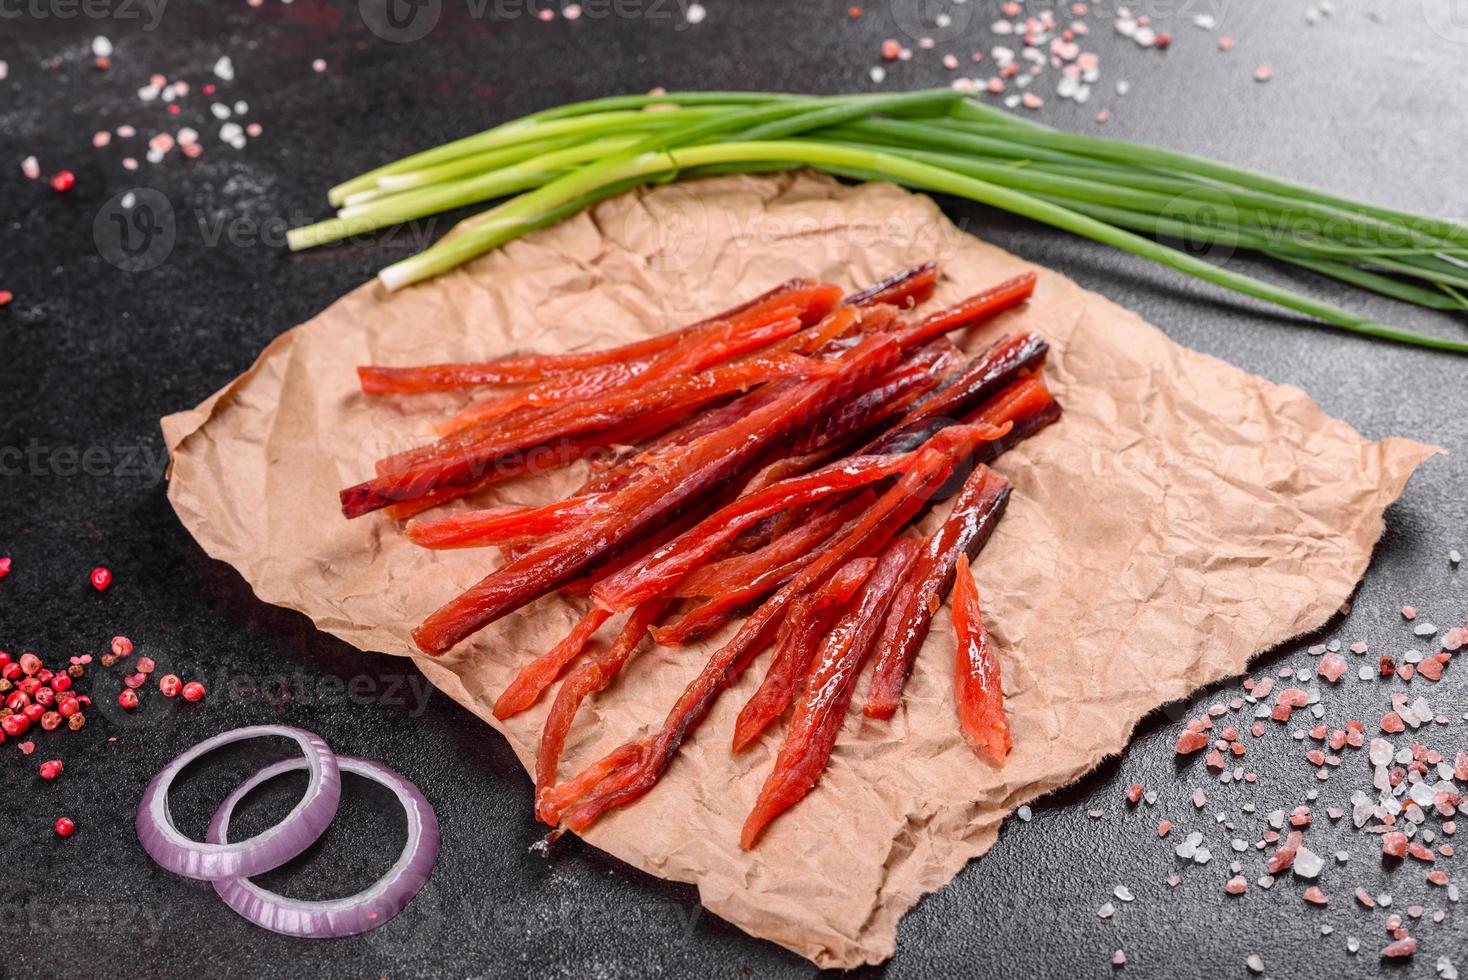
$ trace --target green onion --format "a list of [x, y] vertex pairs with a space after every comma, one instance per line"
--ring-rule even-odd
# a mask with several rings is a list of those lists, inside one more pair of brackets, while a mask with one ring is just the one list
[[289, 245], [296, 250], [478, 202], [508, 199], [458, 225], [429, 249], [382, 270], [381, 279], [391, 290], [421, 281], [625, 190], [649, 183], [718, 173], [767, 172], [808, 166], [846, 179], [886, 181], [983, 203], [1131, 252], [1178, 271], [1358, 334], [1437, 349], [1468, 353], [1468, 342], [1401, 328], [1222, 267], [1156, 239], [1247, 250], [1360, 289], [1425, 308], [1454, 312], [1468, 309], [1468, 229], [1450, 221], [1374, 206], [1256, 172], [1154, 147], [1060, 132], [943, 89], [894, 95], [872, 94], [821, 97], [766, 93], [695, 92], [604, 98], [543, 111], [386, 165], [330, 189], [338, 217], [289, 232]]

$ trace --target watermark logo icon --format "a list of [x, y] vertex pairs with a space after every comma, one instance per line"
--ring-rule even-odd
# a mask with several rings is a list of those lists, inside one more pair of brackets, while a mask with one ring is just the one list
[[117, 194], [104, 204], [95, 217], [93, 229], [95, 245], [99, 254], [117, 268], [130, 272], [144, 272], [158, 267], [170, 256], [177, 239], [177, 224], [174, 210], [168, 198], [160, 192], [149, 188], [137, 188]]
[[395, 43], [409, 43], [422, 39], [437, 25], [442, 13], [442, 0], [359, 0], [358, 6], [363, 22], [371, 32], [383, 40]]
[[1449, 41], [1461, 44], [1468, 44], [1468, 0], [1422, 0], [1422, 13], [1430, 29], [1441, 37]]
[[969, 27], [974, 15], [974, 8], [982, 4], [958, 0], [891, 0], [890, 11], [897, 29], [910, 40], [930, 39], [937, 44], [962, 37]]

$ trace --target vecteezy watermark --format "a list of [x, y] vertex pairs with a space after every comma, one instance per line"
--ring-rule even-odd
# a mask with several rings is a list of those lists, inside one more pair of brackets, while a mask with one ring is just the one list
[[398, 674], [358, 674], [348, 677], [327, 673], [316, 673], [298, 670], [289, 674], [282, 673], [266, 675], [221, 671], [213, 678], [213, 691], [236, 701], [260, 701], [272, 704], [288, 703], [306, 706], [350, 705], [359, 707], [372, 705], [404, 710], [408, 717], [417, 718], [424, 714], [436, 689], [426, 676], [415, 671]]
[[174, 210], [165, 194], [149, 188], [139, 188], [119, 193], [108, 200], [98, 212], [93, 223], [94, 243], [100, 255], [115, 267], [131, 272], [148, 271], [162, 264], [172, 252], [178, 236]]
[[835, 202], [822, 211], [808, 210], [798, 214], [775, 211], [744, 212], [708, 201], [687, 186], [674, 184], [659, 188], [644, 199], [644, 207], [629, 209], [616, 232], [627, 247], [646, 256], [650, 266], [661, 271], [680, 272], [703, 263], [711, 247], [735, 250], [762, 250], [780, 247], [842, 251], [855, 255], [882, 248], [941, 261], [955, 255], [966, 240], [962, 219], [956, 225], [939, 216], [891, 215], [875, 220], [854, 221]]
[[[557, 0], [449, 0], [457, 6], [451, 9], [451, 16], [462, 16], [472, 20], [508, 20], [527, 17], [543, 19], [555, 16], [557, 12], [575, 7], [579, 19], [596, 20], [611, 18], [622, 20], [664, 21], [672, 23], [675, 31], [685, 30], [702, 18], [694, 15], [699, 0], [582, 0], [576, 3], [562, 3]], [[358, 0], [359, 15], [369, 31], [383, 40], [395, 43], [408, 43], [422, 39], [437, 27], [445, 14], [445, 0]]]
[[73, 477], [108, 478], [135, 481], [149, 487], [157, 486], [165, 476], [168, 459], [167, 451], [160, 445], [136, 444], [49, 445], [33, 438], [20, 445], [0, 445], [0, 477]]
[[[176, 670], [186, 680], [198, 680], [205, 685], [207, 699], [214, 703], [222, 699], [250, 706], [289, 706], [303, 708], [341, 706], [358, 707], [379, 706], [417, 719], [426, 713], [436, 689], [427, 677], [416, 671], [380, 674], [361, 673], [349, 676], [300, 670], [260, 675], [221, 667], [211, 673]], [[174, 670], [168, 666], [169, 658], [160, 657], [158, 669], [139, 687], [140, 704], [134, 708], [123, 708], [118, 702], [120, 679], [114, 679], [93, 691], [90, 711], [104, 718], [109, 730], [127, 730], [154, 727], [174, 714], [192, 711], [194, 706], [177, 697], [164, 697], [158, 689], [158, 678]]]
[[[116, 194], [100, 208], [93, 222], [94, 244], [99, 255], [114, 266], [127, 272], [142, 273], [159, 267], [173, 254], [185, 229], [194, 229], [199, 244], [206, 248], [229, 247], [239, 248], [264, 247], [282, 250], [288, 246], [288, 231], [311, 223], [306, 214], [257, 216], [233, 213], [227, 210], [178, 209], [166, 195], [152, 188], [137, 187]], [[364, 219], [355, 230], [349, 226], [345, 235], [320, 247], [370, 245], [380, 248], [418, 252], [436, 238], [440, 219], [427, 216], [378, 229]]]
[[1421, 0], [1421, 7], [1423, 16], [1431, 30], [1442, 38], [1455, 43], [1468, 44], [1468, 0]]
[[87, 20], [128, 22], [142, 20], [142, 31], [152, 31], [158, 26], [169, 0], [0, 0], [0, 21], [15, 21], [25, 19], [70, 21], [78, 18]]
[[970, 26], [976, 15], [986, 11], [999, 17], [999, 3], [987, 3], [982, 0], [890, 0], [889, 11], [898, 32], [912, 41], [930, 41], [936, 44], [958, 39], [967, 35]]
[[[15, 941], [33, 949], [53, 947], [54, 943], [73, 944], [88, 937], [125, 936], [144, 946], [150, 946], [163, 936], [168, 914], [167, 907], [134, 902], [103, 902], [56, 895], [52, 886], [16, 884], [12, 882], [0, 887], [0, 931]], [[107, 860], [104, 853], [99, 853], [93, 863]]]

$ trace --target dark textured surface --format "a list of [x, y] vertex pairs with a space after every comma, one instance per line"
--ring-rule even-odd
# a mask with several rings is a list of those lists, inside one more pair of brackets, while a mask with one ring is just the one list
[[[880, 3], [853, 24], [841, 5], [710, 2], [707, 22], [687, 31], [671, 2], [652, 15], [542, 24], [527, 16], [475, 18], [448, 1], [439, 27], [418, 43], [385, 44], [364, 29], [356, 5], [173, 3], [158, 21], [40, 17], [60, 3], [5, 7], [0, 46], [11, 76], [0, 84], [0, 283], [17, 297], [0, 315], [0, 547], [15, 569], [0, 585], [0, 648], [66, 658], [125, 632], [164, 669], [207, 680], [212, 695], [191, 707], [152, 696], [135, 717], [97, 707], [85, 732], [39, 737], [35, 756], [0, 747], [5, 869], [0, 876], [0, 975], [473, 975], [477, 976], [806, 975], [811, 965], [700, 912], [694, 889], [642, 876], [567, 838], [548, 861], [535, 856], [528, 781], [502, 740], [390, 658], [364, 656], [314, 631], [303, 618], [259, 603], [232, 570], [203, 556], [163, 499], [158, 416], [195, 404], [248, 365], [266, 343], [413, 247], [413, 236], [289, 257], [276, 244], [284, 219], [321, 216], [328, 184], [408, 151], [559, 101], [652, 87], [864, 88], [877, 43], [898, 31]], [[1208, 815], [1226, 810], [1251, 842], [1261, 826], [1238, 807], [1290, 808], [1318, 784], [1283, 730], [1249, 754], [1257, 787], [1218, 787], [1196, 767], [1179, 777], [1171, 749], [1183, 707], [1148, 720], [1124, 758], [1038, 807], [1032, 824], [1009, 823], [998, 846], [904, 920], [891, 976], [1106, 977], [1113, 948], [1127, 949], [1126, 977], [1244, 976], [1251, 951], [1279, 978], [1376, 974], [1385, 913], [1359, 910], [1348, 897], [1357, 884], [1447, 908], [1414, 867], [1382, 870], [1370, 839], [1320, 818], [1310, 835], [1316, 851], [1350, 848], [1351, 864], [1326, 870], [1327, 910], [1302, 905], [1295, 881], [1225, 899], [1228, 835]], [[1170, 52], [1142, 51], [1112, 34], [1107, 17], [1089, 17], [1106, 76], [1090, 106], [1048, 106], [1047, 120], [1090, 132], [1098, 107], [1113, 106], [1109, 132], [1267, 168], [1402, 207], [1468, 216], [1462, 169], [1465, 44], [1434, 30], [1418, 4], [1362, 3], [1308, 28], [1302, 3], [1155, 4], [1154, 16], [1176, 36]], [[224, 728], [267, 720], [314, 728], [341, 751], [381, 759], [415, 780], [440, 813], [445, 848], [431, 886], [398, 920], [364, 937], [318, 944], [279, 938], [244, 924], [203, 886], [154, 869], [132, 837], [132, 809], [149, 776], [185, 746]], [[967, 230], [1062, 271], [1142, 314], [1180, 342], [1305, 391], [1371, 437], [1405, 434], [1461, 451], [1468, 447], [1463, 359], [1374, 344], [1291, 322], [1131, 259], [979, 208], [944, 202]], [[1395, 610], [1410, 599], [1439, 624], [1461, 623], [1468, 570], [1449, 569], [1448, 549], [1468, 550], [1468, 509], [1459, 459], [1430, 461], [1390, 513], [1387, 533], [1341, 636], [1395, 652], [1413, 645]], [[197, 91], [175, 120], [206, 132], [206, 156], [123, 172], [121, 148], [90, 149], [92, 131], [131, 122], [145, 135], [168, 124], [161, 104], [140, 105], [134, 93], [154, 70], [201, 85], [218, 54], [231, 53], [239, 76], [220, 94], [248, 101], [265, 134], [240, 153], [221, 145]], [[337, 824], [308, 856], [265, 880], [301, 897], [327, 897], [362, 887], [390, 864], [402, 827], [383, 796], [351, 780]], [[178, 214], [178, 240], [168, 259], [148, 273], [123, 273], [98, 255], [92, 223], [109, 198], [131, 187], [157, 188]], [[185, 830], [201, 832], [213, 801], [269, 752], [217, 758], [179, 788], [175, 806]], [[887, 88], [945, 83], [937, 53], [988, 48], [991, 10], [974, 0], [965, 37], [892, 69]], [[1207, 833], [1216, 858], [1171, 891], [1162, 881], [1179, 864], [1151, 830], [1159, 815]], [[1418, 961], [1384, 975], [1432, 976], [1435, 956], [1468, 948], [1463, 912], [1452, 908], [1442, 924], [1421, 923]], [[1326, 697], [1332, 724], [1382, 714], [1385, 689], [1348, 681]], [[80, 178], [66, 198], [21, 178], [14, 162], [29, 153]], [[1351, 755], [1337, 778], [1318, 786], [1322, 806], [1369, 782], [1364, 757]], [[1385, 319], [1461, 334], [1464, 324], [1350, 296]], [[1437, 688], [1415, 687], [1458, 719], [1468, 679], [1454, 666]], [[283, 783], [246, 810], [256, 828], [287, 805], [297, 787]], [[1129, 815], [1121, 789], [1138, 780], [1161, 793], [1156, 809]], [[101, 32], [118, 44], [111, 73], [93, 71], [87, 42]], [[1107, 922], [1094, 913], [1119, 882], [1138, 896]], [[85, 580], [99, 562], [116, 570], [116, 586], [99, 596]], [[37, 762], [57, 755], [69, 768], [55, 785], [35, 778]], [[1460, 721], [1432, 737], [1441, 749], [1468, 748]], [[93, 666], [98, 701], [110, 701], [120, 681]], [[77, 835], [62, 842], [49, 829], [62, 812], [77, 819]], [[1269, 655], [1260, 670], [1308, 661], [1301, 649]], [[1192, 14], [1211, 10], [1221, 22], [1213, 35], [1192, 27]], [[1206, 785], [1214, 802], [1198, 815], [1186, 797]], [[1248, 78], [1260, 61], [1276, 69], [1268, 86]], [[1242, 857], [1251, 880], [1263, 867], [1254, 851]], [[1223, 33], [1239, 41], [1229, 56], [1214, 49]], [[1346, 934], [1364, 938], [1360, 956], [1346, 954]], [[1117, 77], [1133, 82], [1125, 100], [1111, 95]]]

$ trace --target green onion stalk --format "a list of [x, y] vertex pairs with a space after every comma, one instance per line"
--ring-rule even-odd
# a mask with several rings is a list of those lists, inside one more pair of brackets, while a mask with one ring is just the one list
[[721, 173], [770, 172], [806, 167], [847, 179], [888, 181], [922, 191], [947, 194], [995, 207], [1135, 254], [1180, 272], [1360, 335], [1468, 354], [1468, 342], [1386, 324], [1345, 308], [1225, 268], [1164, 242], [1171, 239], [1230, 250], [1241, 249], [1413, 305], [1450, 312], [1468, 310], [1468, 228], [1446, 220], [1371, 205], [1245, 169], [1155, 147], [1060, 132], [987, 106], [949, 89], [893, 95], [812, 96], [717, 92], [613, 97], [546, 110], [389, 164], [332, 188], [328, 197], [339, 209], [336, 217], [289, 232], [290, 248], [301, 249], [467, 205], [500, 202], [459, 224], [431, 248], [381, 270], [380, 279], [391, 290], [417, 283], [624, 191], [649, 183]]

